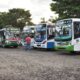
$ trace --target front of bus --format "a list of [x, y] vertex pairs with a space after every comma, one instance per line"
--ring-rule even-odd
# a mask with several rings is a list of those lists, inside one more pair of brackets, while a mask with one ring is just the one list
[[47, 33], [46, 35], [47, 29], [46, 28], [46, 24], [40, 24], [36, 25], [35, 31], [34, 44], [34, 48], [47, 48], [47, 42], [46, 44], [47, 38]]
[[56, 25], [56, 29], [55, 42], [55, 48], [56, 50], [60, 50], [73, 51], [74, 48], [72, 44], [71, 46], [72, 36], [72, 27], [73, 23], [72, 25], [72, 20], [68, 19], [64, 20], [57, 21]]
[[5, 38], [5, 42], [3, 46], [4, 47], [13, 47], [17, 48], [19, 44], [18, 41], [20, 40], [17, 38], [15, 38], [13, 34], [8, 32], [8, 34], [6, 31]]

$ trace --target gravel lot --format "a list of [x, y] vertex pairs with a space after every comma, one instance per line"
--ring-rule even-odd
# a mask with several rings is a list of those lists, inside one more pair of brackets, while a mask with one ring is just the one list
[[21, 48], [16, 49], [10, 48], [5, 49], [7, 48], [0, 48], [0, 80], [80, 80], [80, 54], [74, 55], [70, 55], [66, 53], [50, 51], [36, 50], [26, 51]]

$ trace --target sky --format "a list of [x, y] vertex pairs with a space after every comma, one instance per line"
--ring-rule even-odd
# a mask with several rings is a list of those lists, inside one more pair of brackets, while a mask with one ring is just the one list
[[48, 20], [52, 15], [54, 19], [56, 17], [58, 16], [53, 12], [50, 10], [50, 2], [51, 4], [52, 0], [0, 0], [0, 12], [8, 11], [9, 9], [16, 8], [22, 8], [26, 10], [30, 10], [31, 15], [32, 13], [32, 17], [31, 17], [33, 22], [35, 23], [39, 23], [41, 18], [44, 17], [45, 17], [46, 20]]

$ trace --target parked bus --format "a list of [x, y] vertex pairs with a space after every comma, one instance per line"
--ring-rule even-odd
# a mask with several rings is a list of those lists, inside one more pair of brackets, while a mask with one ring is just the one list
[[22, 36], [23, 34], [25, 38], [26, 36], [27, 35], [29, 34], [33, 39], [34, 35], [34, 32], [35, 26], [26, 26], [23, 31], [22, 34]]
[[0, 46], [3, 47], [16, 47], [14, 48], [18, 47], [18, 44], [16, 39], [13, 34], [8, 31], [5, 29], [1, 29], [0, 32]]
[[66, 19], [60, 20], [56, 22], [56, 29], [55, 42], [55, 48], [58, 50], [64, 50], [73, 52], [76, 51], [80, 51], [80, 18], [72, 18], [70, 19]]
[[21, 35], [22, 40], [21, 41], [22, 45], [24, 46], [26, 44], [25, 39], [28, 34], [31, 38], [31, 45], [33, 48], [34, 42], [34, 32], [35, 26], [27, 26], [23, 31]]
[[54, 25], [45, 23], [40, 24], [36, 25], [35, 31], [34, 44], [34, 48], [38, 48], [49, 49], [53, 49], [54, 47]]

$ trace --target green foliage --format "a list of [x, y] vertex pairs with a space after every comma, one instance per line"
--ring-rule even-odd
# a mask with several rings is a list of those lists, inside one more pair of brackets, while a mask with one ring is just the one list
[[7, 13], [5, 12], [0, 12], [0, 29], [4, 27], [7, 23], [7, 19], [5, 19], [7, 16], [6, 17]]
[[46, 18], [42, 17], [40, 23], [46, 23], [45, 19]]
[[23, 28], [26, 24], [27, 22], [28, 25], [32, 25], [31, 19], [31, 15], [29, 10], [25, 11], [26, 10], [22, 9], [17, 8], [19, 9], [13, 8], [15, 9], [10, 9], [9, 12], [5, 13], [6, 12], [0, 13], [0, 28], [3, 27], [7, 26], [5, 25], [10, 25], [17, 28], [23, 29]]
[[50, 7], [51, 5], [51, 10], [57, 12], [55, 13], [59, 14], [59, 19], [68, 18], [80, 18], [80, 0], [53, 0], [53, 3], [51, 3]]

